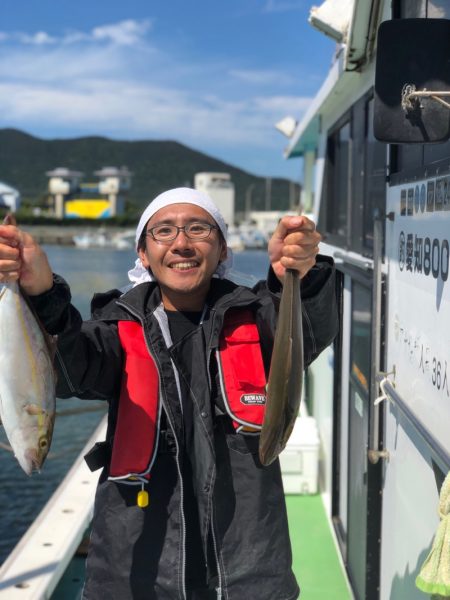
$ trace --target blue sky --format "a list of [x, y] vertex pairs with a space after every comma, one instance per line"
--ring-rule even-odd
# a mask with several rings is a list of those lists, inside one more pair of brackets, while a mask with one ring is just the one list
[[283, 176], [299, 180], [301, 163], [295, 159], [287, 161], [281, 156], [287, 141], [273, 125], [288, 114], [300, 119], [328, 73], [335, 44], [308, 24], [309, 11], [314, 0], [230, 0], [223, 2], [200, 0], [111, 0], [104, 2], [88, 0], [0, 0], [0, 127], [15, 127], [42, 138], [62, 138], [96, 135], [125, 140], [144, 139], [168, 139], [175, 140], [256, 174], [268, 176]]

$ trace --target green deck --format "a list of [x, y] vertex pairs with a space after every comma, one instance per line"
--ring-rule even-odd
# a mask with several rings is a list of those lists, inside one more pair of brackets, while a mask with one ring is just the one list
[[286, 498], [293, 555], [293, 568], [301, 589], [301, 600], [322, 600], [331, 598], [335, 600], [351, 600], [353, 596], [349, 590], [330, 529], [329, 524], [320, 495], [306, 496], [287, 495]]

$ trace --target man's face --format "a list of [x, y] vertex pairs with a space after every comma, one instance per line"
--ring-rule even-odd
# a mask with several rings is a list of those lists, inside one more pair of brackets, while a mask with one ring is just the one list
[[[217, 229], [213, 229], [208, 238], [195, 241], [187, 237], [184, 231], [180, 231], [175, 239], [171, 241], [161, 242], [154, 240], [150, 234], [146, 239], [146, 249], [138, 252], [143, 265], [151, 270], [161, 289], [164, 306], [169, 309], [191, 311], [202, 310], [210, 285], [211, 278], [217, 267], [218, 263], [226, 258], [227, 249]], [[212, 217], [204, 210], [196, 205], [179, 203], [162, 208], [151, 217], [146, 226], [147, 231], [156, 225], [167, 224], [181, 226], [194, 222], [201, 222], [216, 225]]]

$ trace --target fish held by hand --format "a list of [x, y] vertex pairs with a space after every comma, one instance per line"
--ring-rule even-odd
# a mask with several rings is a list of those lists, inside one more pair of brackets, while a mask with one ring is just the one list
[[293, 429], [299, 410], [302, 392], [304, 363], [303, 348], [302, 312], [299, 280], [297, 271], [287, 269], [286, 272], [280, 304], [269, 375], [268, 389], [264, 421], [262, 426], [259, 447], [259, 457], [262, 464], [266, 466], [271, 464], [285, 447]]
[[22, 469], [29, 475], [35, 470], [40, 470], [50, 449], [55, 416], [55, 389], [56, 379], [53, 365], [54, 351], [54, 341], [46, 333], [34, 315], [19, 287], [18, 282], [5, 284], [0, 291], [0, 418], [9, 442]]

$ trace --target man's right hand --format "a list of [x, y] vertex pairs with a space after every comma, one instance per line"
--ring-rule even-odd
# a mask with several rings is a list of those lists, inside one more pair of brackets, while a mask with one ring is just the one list
[[28, 295], [38, 295], [52, 288], [53, 284], [53, 278], [52, 271], [45, 253], [42, 249], [29, 234], [12, 225], [0, 225], [0, 283], [19, 281], [21, 286]]

